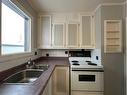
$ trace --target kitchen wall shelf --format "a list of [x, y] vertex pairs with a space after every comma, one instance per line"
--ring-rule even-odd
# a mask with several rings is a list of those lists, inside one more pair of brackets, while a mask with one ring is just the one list
[[122, 40], [122, 32], [121, 34], [122, 30], [121, 32], [122, 21], [120, 20], [105, 20], [104, 23], [104, 52], [107, 53], [117, 53], [122, 51], [122, 42], [121, 44]]

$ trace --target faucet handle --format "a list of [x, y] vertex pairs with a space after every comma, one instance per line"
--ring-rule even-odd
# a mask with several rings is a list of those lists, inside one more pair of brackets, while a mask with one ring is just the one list
[[32, 64], [35, 65], [35, 62], [33, 60]]
[[30, 68], [32, 64], [31, 65], [32, 61], [31, 58], [27, 61], [26, 68], [30, 69], [28, 68]]
[[29, 65], [32, 63], [29, 61], [26, 63]]
[[31, 64], [32, 61], [31, 58], [30, 58], [27, 63], [30, 64]]

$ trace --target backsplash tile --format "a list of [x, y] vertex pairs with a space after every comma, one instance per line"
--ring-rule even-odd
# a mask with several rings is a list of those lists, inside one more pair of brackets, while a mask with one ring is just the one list
[[64, 52], [69, 50], [41, 50], [42, 54], [43, 57], [47, 56], [52, 57], [68, 57], [68, 54], [64, 54], [66, 53]]

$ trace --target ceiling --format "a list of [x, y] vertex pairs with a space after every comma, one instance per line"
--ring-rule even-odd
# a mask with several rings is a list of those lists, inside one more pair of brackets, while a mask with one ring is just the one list
[[97, 6], [102, 3], [121, 3], [125, 1], [123, 0], [28, 0], [28, 1], [35, 11], [36, 10], [38, 12], [90, 12], [94, 11]]

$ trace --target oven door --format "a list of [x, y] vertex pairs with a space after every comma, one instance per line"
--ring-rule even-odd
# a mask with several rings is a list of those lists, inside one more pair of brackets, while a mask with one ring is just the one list
[[80, 71], [74, 70], [72, 71], [71, 72], [71, 90], [76, 90], [91, 91], [104, 91], [104, 89], [103, 85], [104, 87], [103, 82], [103, 72], [101, 71], [91, 71], [93, 70], [89, 71], [81, 70], [83, 71], [78, 70]]

